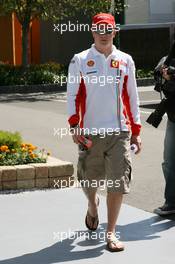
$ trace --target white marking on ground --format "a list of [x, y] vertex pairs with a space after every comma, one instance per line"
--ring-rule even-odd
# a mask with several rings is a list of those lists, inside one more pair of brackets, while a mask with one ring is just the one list
[[149, 104], [156, 103], [160, 103], [160, 100], [149, 100], [145, 101], [144, 99], [144, 101], [140, 101], [140, 105], [143, 104]]
[[141, 87], [138, 87], [138, 92], [143, 92], [154, 91], [154, 86], [145, 86]]
[[150, 111], [144, 111], [140, 110], [140, 113], [145, 114], [151, 114], [152, 112], [153, 111], [148, 112]]

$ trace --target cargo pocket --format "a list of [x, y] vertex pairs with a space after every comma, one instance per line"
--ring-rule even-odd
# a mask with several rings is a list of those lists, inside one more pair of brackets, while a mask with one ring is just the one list
[[85, 178], [86, 164], [86, 159], [88, 154], [88, 150], [81, 150], [79, 146], [78, 147], [78, 152], [79, 154], [77, 168], [77, 177], [78, 181], [80, 181], [84, 179]]
[[132, 165], [131, 158], [129, 156], [125, 156], [124, 159], [125, 166], [124, 167], [124, 174], [123, 178], [124, 186], [123, 185], [124, 189], [124, 193], [129, 193], [130, 189], [130, 183], [132, 179]]

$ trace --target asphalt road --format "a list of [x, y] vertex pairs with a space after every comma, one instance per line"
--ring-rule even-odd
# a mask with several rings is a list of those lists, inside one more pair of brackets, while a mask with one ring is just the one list
[[[68, 135], [61, 138], [58, 134], [58, 129], [68, 127], [66, 111], [66, 93], [41, 94], [35, 94], [23, 95], [19, 94], [13, 95], [0, 95], [0, 129], [14, 131], [20, 131], [25, 141], [31, 142], [39, 147], [44, 148], [51, 152], [53, 156], [65, 160], [72, 161], [76, 168], [77, 156], [77, 147], [72, 141], [71, 136]], [[125, 197], [125, 203], [148, 211], [152, 212], [154, 208], [162, 204], [163, 202], [164, 180], [161, 168], [161, 164], [163, 155], [163, 142], [166, 125], [166, 115], [163, 119], [160, 126], [156, 129], [146, 123], [145, 121], [154, 108], [155, 104], [159, 102], [159, 94], [153, 91], [153, 87], [139, 87], [140, 106], [142, 123], [142, 137], [143, 147], [141, 155], [133, 155], [133, 165], [134, 179], [132, 185], [131, 193]]]

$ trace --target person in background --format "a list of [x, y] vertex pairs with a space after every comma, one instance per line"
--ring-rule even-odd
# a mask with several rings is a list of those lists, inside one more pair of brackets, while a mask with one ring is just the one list
[[[171, 214], [175, 214], [175, 42], [172, 47], [169, 55], [165, 61], [163, 67], [162, 73], [163, 77], [166, 81], [164, 87], [163, 85], [163, 90], [166, 96], [167, 100], [167, 110], [166, 110], [168, 118], [164, 142], [164, 160], [162, 164], [162, 167], [165, 180], [165, 189], [164, 193], [165, 203], [160, 207], [155, 209], [154, 212], [162, 216], [170, 215]], [[168, 69], [169, 66], [171, 66], [170, 73]]]

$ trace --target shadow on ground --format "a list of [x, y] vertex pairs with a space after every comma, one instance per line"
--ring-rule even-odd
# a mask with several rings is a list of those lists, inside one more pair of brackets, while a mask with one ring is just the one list
[[158, 105], [159, 104], [142, 104], [141, 103], [140, 108], [152, 109], [155, 109]]
[[[99, 228], [97, 232], [93, 232], [91, 233], [86, 230], [76, 231], [72, 236], [65, 239], [61, 242], [60, 241], [50, 246], [39, 251], [27, 254], [13, 258], [0, 261], [0, 264], [29, 264], [33, 263], [42, 264], [47, 264], [63, 262], [80, 260], [85, 259], [91, 259], [99, 257], [105, 253], [104, 235], [106, 227], [106, 223], [102, 223]], [[119, 225], [117, 230], [118, 234], [121, 234], [121, 240], [126, 242], [127, 241], [152, 240], [161, 238], [160, 232], [167, 230], [175, 226], [175, 221], [161, 221], [165, 219], [158, 216], [152, 216], [152, 217], [136, 222], [125, 225]], [[101, 235], [103, 232], [103, 240]], [[94, 246], [94, 248], [91, 247]]]

